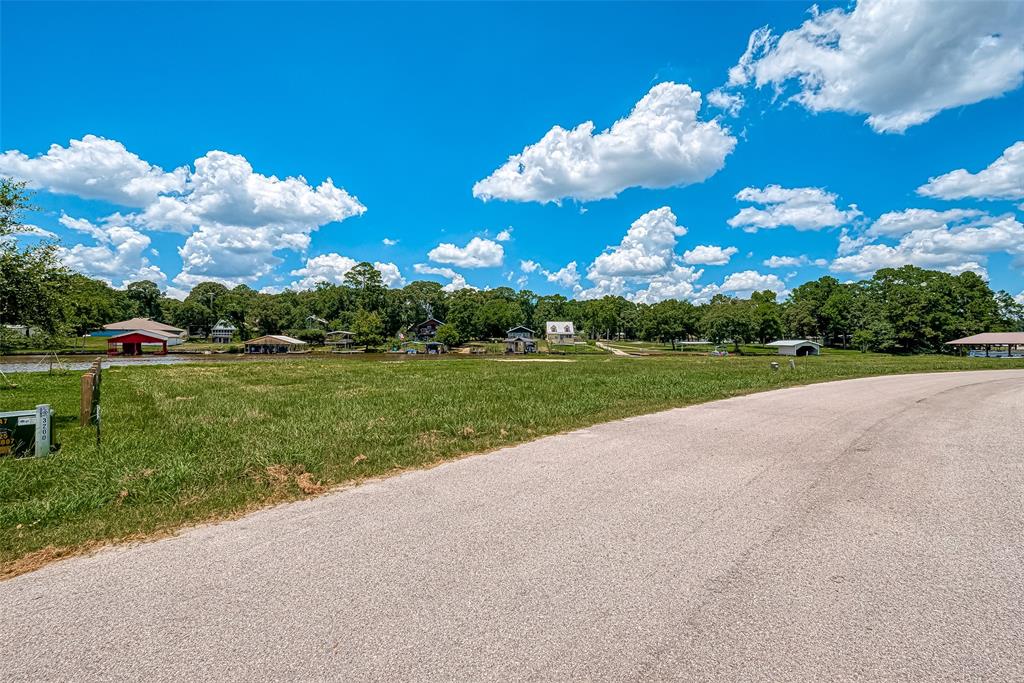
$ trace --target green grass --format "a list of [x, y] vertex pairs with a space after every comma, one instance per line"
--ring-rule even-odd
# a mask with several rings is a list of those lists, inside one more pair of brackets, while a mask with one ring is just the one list
[[165, 532], [184, 525], [228, 516], [318, 490], [317, 483], [327, 486], [436, 462], [616, 418], [794, 384], [878, 374], [967, 369], [1024, 367], [1021, 361], [829, 353], [819, 358], [799, 359], [797, 369], [771, 372], [766, 357], [657, 356], [639, 359], [581, 355], [568, 362], [499, 362], [485, 358], [452, 357], [387, 361], [313, 357], [233, 362], [208, 361], [176, 366], [111, 368], [103, 372], [103, 446], [97, 447], [93, 430], [77, 426], [79, 374], [16, 374], [17, 388], [0, 391], [0, 409], [11, 411], [49, 402], [57, 412], [56, 433], [63, 447], [58, 455], [43, 459], [0, 460], [0, 575], [21, 572], [48, 558], [80, 551], [98, 543]]

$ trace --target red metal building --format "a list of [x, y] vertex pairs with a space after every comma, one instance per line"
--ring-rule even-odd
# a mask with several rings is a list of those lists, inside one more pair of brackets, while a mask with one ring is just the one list
[[160, 350], [155, 352], [158, 356], [167, 354], [167, 343], [171, 336], [155, 331], [136, 330], [116, 335], [108, 338], [108, 355], [113, 356], [118, 355], [137, 356], [143, 353], [143, 345], [160, 345]]

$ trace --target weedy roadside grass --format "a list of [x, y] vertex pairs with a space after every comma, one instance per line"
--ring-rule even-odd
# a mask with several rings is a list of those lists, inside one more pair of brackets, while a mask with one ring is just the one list
[[205, 362], [168, 366], [115, 367], [103, 371], [103, 442], [97, 447], [94, 430], [77, 426], [79, 373], [16, 375], [17, 388], [0, 391], [0, 411], [51, 403], [61, 452], [47, 459], [0, 459], [0, 578], [30, 570], [44, 562], [106, 543], [167, 533], [186, 525], [234, 516], [262, 506], [316, 494], [335, 486], [614, 419], [784, 386], [871, 375], [992, 368], [1024, 368], [1024, 361], [926, 356], [904, 357], [830, 351], [819, 358], [798, 358], [796, 370], [771, 370], [765, 357], [654, 356], [643, 358], [583, 355], [565, 363], [502, 362], [472, 357], [377, 361], [312, 357], [266, 361]]

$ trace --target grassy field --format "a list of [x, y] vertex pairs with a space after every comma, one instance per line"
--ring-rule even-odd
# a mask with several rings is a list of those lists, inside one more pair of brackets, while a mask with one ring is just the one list
[[328, 487], [489, 449], [616, 418], [789, 385], [869, 375], [943, 370], [1024, 367], [1024, 362], [930, 356], [904, 357], [832, 352], [821, 357], [800, 359], [796, 370], [771, 371], [764, 357], [655, 356], [638, 359], [583, 354], [566, 362], [502, 362], [487, 358], [453, 357], [388, 361], [313, 357], [257, 361], [205, 362], [173, 366], [111, 368], [103, 372], [103, 444], [97, 447], [93, 430], [77, 427], [79, 373], [16, 375], [17, 388], [0, 391], [0, 409], [11, 410], [49, 402], [57, 412], [56, 431], [63, 450], [47, 459], [0, 460], [0, 575], [11, 575], [102, 543], [163, 533], [191, 523], [231, 516], [272, 503], [318, 493]]

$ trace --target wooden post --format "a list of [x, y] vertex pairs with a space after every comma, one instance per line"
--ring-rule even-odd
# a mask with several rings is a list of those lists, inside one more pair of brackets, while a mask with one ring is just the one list
[[94, 379], [94, 375], [90, 371], [83, 374], [81, 380], [80, 409], [80, 426], [88, 426], [91, 419]]

